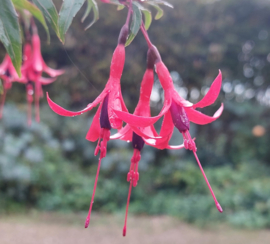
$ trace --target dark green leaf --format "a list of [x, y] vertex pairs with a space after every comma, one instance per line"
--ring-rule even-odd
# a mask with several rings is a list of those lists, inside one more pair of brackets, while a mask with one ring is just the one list
[[20, 10], [24, 10], [25, 9], [29, 11], [43, 26], [45, 29], [47, 34], [48, 42], [50, 42], [50, 36], [48, 27], [46, 23], [43, 15], [41, 11], [33, 4], [26, 0], [12, 0], [13, 3], [15, 7], [16, 8]]
[[1, 1], [0, 14], [0, 39], [7, 51], [17, 72], [20, 77], [21, 75], [21, 71], [20, 71], [22, 56], [22, 44], [20, 31], [17, 14], [11, 1], [9, 0], [3, 0], [5, 1]]
[[144, 19], [145, 29], [148, 30], [152, 22], [152, 15], [150, 11], [144, 7], [139, 3], [138, 2], [134, 2], [142, 12], [144, 15]]
[[73, 19], [82, 6], [85, 1], [86, 0], [64, 0], [60, 10], [58, 22], [59, 35], [60, 39], [64, 44], [65, 40], [65, 34], [67, 31], [72, 22]]
[[130, 34], [126, 42], [125, 46], [128, 46], [133, 40], [137, 34], [140, 28], [142, 20], [142, 15], [140, 10], [136, 4], [134, 3], [132, 3], [133, 12], [131, 24], [130, 29]]
[[52, 27], [55, 32], [59, 38], [60, 39], [58, 27], [58, 14], [54, 4], [53, 4], [52, 0], [32, 0], [35, 5], [40, 9], [45, 17]]

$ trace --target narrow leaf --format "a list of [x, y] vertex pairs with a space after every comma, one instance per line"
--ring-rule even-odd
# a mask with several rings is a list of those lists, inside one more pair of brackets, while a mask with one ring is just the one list
[[47, 20], [50, 24], [53, 29], [59, 38], [60, 39], [59, 35], [58, 24], [58, 14], [54, 4], [53, 4], [52, 0], [32, 0], [35, 5], [40, 9]]
[[144, 19], [145, 29], [148, 30], [152, 22], [152, 15], [150, 11], [144, 7], [139, 3], [138, 2], [134, 2], [142, 12], [144, 15]]
[[47, 39], [49, 43], [50, 41], [50, 36], [48, 27], [45, 21], [44, 17], [42, 13], [38, 8], [38, 7], [26, 0], [12, 0], [13, 3], [15, 7], [16, 8], [20, 10], [26, 9], [27, 10], [41, 23], [46, 31], [47, 35]]
[[92, 26], [99, 18], [99, 12], [97, 2], [96, 4], [95, 0], [88, 0], [88, 4], [92, 3], [91, 4], [93, 10], [94, 16], [94, 17], [92, 21], [85, 29], [86, 30]]
[[140, 10], [136, 4], [134, 3], [132, 3], [133, 13], [131, 23], [130, 30], [130, 34], [126, 42], [125, 46], [128, 46], [133, 40], [137, 34], [140, 28], [142, 20], [142, 15]]
[[11, 1], [9, 0], [3, 0], [5, 1], [1, 1], [0, 14], [0, 40], [3, 44], [8, 53], [17, 72], [20, 77], [21, 75], [21, 71], [20, 71], [22, 56], [22, 44], [20, 31], [17, 14]]
[[92, 8], [92, 1], [91, 0], [87, 0], [88, 2], [87, 3], [87, 7], [85, 12], [81, 20], [81, 22], [84, 22], [87, 17], [90, 13]]
[[59, 35], [60, 39], [64, 44], [65, 40], [65, 34], [70, 26], [72, 22], [73, 19], [82, 6], [85, 1], [86, 0], [64, 0], [60, 10], [58, 22]]
[[166, 1], [162, 0], [155, 0], [154, 2], [158, 4], [161, 4], [168, 7], [173, 8], [174, 8], [173, 5]]
[[163, 9], [158, 6], [157, 4], [151, 3], [149, 1], [148, 5], [149, 4], [154, 7], [157, 11], [157, 13], [155, 17], [155, 21], [156, 20], [160, 19], [163, 15], [164, 13]]

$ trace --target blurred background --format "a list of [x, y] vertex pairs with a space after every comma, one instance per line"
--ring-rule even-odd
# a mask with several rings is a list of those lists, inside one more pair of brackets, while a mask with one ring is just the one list
[[[224, 212], [220, 214], [217, 210], [192, 153], [185, 150], [172, 151], [166, 150], [159, 151], [146, 145], [142, 153], [142, 159], [139, 165], [140, 179], [138, 186], [132, 192], [130, 207], [130, 239], [120, 239], [114, 243], [136, 243], [132, 237], [142, 235], [141, 243], [194, 243], [197, 239], [188, 239], [188, 235], [198, 237], [202, 243], [268, 243], [270, 234], [267, 230], [270, 226], [270, 152], [269, 148], [270, 90], [270, 3], [266, 0], [228, 0], [224, 1], [196, 0], [172, 0], [175, 9], [164, 8], [164, 16], [150, 27], [149, 36], [160, 52], [164, 62], [170, 71], [176, 87], [182, 97], [195, 103], [204, 96], [220, 69], [223, 75], [222, 90], [216, 103], [202, 111], [211, 116], [223, 101], [225, 110], [217, 122], [203, 126], [191, 124], [191, 135], [196, 138], [199, 157]], [[72, 118], [61, 117], [50, 110], [44, 97], [41, 101], [41, 123], [27, 127], [25, 86], [15, 83], [8, 93], [3, 118], [0, 123], [0, 227], [8, 228], [4, 221], [12, 226], [20, 219], [31, 219], [37, 228], [39, 219], [65, 226], [72, 223], [83, 230], [84, 220], [89, 207], [97, 166], [98, 158], [93, 155], [96, 144], [84, 140], [95, 112]], [[63, 68], [67, 71], [52, 84], [44, 87], [54, 101], [67, 109], [75, 111], [82, 109], [99, 95], [108, 80], [110, 62], [120, 29], [125, 20], [126, 10], [116, 11], [116, 6], [100, 3], [100, 20], [86, 32], [80, 21], [83, 11], [79, 12], [67, 34], [64, 47], [51, 30], [51, 45], [46, 45], [46, 34], [40, 25], [39, 32], [42, 42], [42, 52], [45, 62], [52, 68]], [[94, 205], [95, 216], [91, 224], [100, 243], [107, 243], [105, 235], [120, 238], [128, 190], [126, 179], [133, 151], [130, 144], [120, 141], [109, 141], [107, 157], [103, 159]], [[146, 65], [147, 44], [140, 32], [126, 51], [126, 61], [122, 82], [122, 92], [129, 111], [133, 112], [138, 100], [140, 84]], [[161, 109], [163, 96], [162, 89], [157, 79], [151, 97], [152, 115], [157, 114]], [[182, 144], [182, 135], [176, 130], [170, 144]], [[4, 56], [5, 52], [2, 45], [0, 51], [0, 61]], [[153, 239], [167, 231], [164, 238]], [[226, 239], [229, 232], [232, 239]], [[155, 127], [160, 128], [160, 120]]]

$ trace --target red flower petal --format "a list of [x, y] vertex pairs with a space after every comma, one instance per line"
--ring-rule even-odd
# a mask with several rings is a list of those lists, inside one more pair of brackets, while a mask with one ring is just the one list
[[10, 59], [8, 55], [6, 54], [4, 58], [4, 59], [0, 65], [0, 75], [3, 75], [7, 69], [9, 63], [9, 59]]
[[178, 104], [183, 107], [192, 107], [193, 105], [194, 104], [184, 99], [178, 94], [176, 90], [174, 90], [172, 94], [174, 101]]
[[104, 99], [108, 92], [108, 90], [103, 90], [103, 92], [91, 103], [84, 109], [80, 111], [76, 112], [69, 111], [63, 108], [52, 101], [49, 97], [49, 96], [47, 92], [47, 100], [50, 107], [54, 112], [62, 116], [65, 116], [70, 117], [79, 115], [90, 110], [95, 107]]
[[101, 129], [99, 119], [100, 119], [100, 115], [102, 106], [102, 104], [100, 104], [98, 109], [94, 117], [91, 125], [86, 136], [86, 139], [93, 142], [97, 140], [98, 140], [98, 137], [99, 139]]
[[66, 70], [58, 69], [60, 70], [53, 69], [47, 66], [43, 60], [43, 71], [47, 73], [48, 75], [52, 77], [56, 77], [63, 74], [65, 71]]
[[214, 117], [208, 116], [192, 108], [185, 108], [185, 110], [187, 114], [190, 121], [194, 123], [202, 125], [210, 123], [214, 121], [218, 118], [219, 118], [223, 111], [223, 104], [222, 102], [221, 106], [216, 112], [213, 116]]
[[168, 144], [167, 149], [176, 150], [184, 148], [184, 144], [179, 144], [181, 145], [174, 145], [176, 146], [172, 145], [174, 146], [169, 145]]
[[214, 103], [218, 96], [221, 88], [222, 82], [222, 74], [220, 70], [218, 75], [212, 84], [209, 90], [206, 95], [202, 98], [202, 100], [197, 103], [192, 107], [194, 108], [202, 108], [210, 105]]
[[126, 112], [121, 111], [113, 109], [115, 113], [119, 118], [132, 126], [139, 127], [145, 127], [153, 124], [160, 118], [169, 110], [171, 103], [171, 98], [165, 100], [163, 107], [161, 111], [158, 116], [152, 117], [145, 117], [133, 115]]
[[39, 81], [42, 85], [46, 85], [51, 83], [55, 81], [57, 79], [55, 78], [49, 78], [41, 77], [40, 76]]
[[111, 140], [119, 139], [127, 141], [132, 141], [132, 134], [133, 132], [130, 126], [128, 124], [121, 129], [115, 134], [111, 136], [110, 137]]

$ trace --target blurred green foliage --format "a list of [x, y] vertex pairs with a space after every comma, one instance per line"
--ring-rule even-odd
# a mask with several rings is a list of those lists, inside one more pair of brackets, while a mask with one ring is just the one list
[[[132, 191], [130, 211], [137, 214], [168, 214], [179, 217], [186, 221], [202, 225], [212, 222], [226, 222], [236, 226], [250, 228], [270, 228], [270, 157], [269, 116], [270, 92], [268, 88], [270, 41], [269, 14], [270, 6], [267, 1], [231, 0], [206, 2], [197, 0], [172, 1], [175, 10], [166, 10], [163, 19], [153, 22], [148, 34], [159, 49], [164, 61], [170, 70], [181, 74], [174, 84], [186, 89], [187, 98], [194, 102], [200, 99], [192, 97], [192, 91], [197, 89], [201, 98], [201, 87], [209, 86], [221, 68], [224, 79], [222, 92], [216, 105], [203, 110], [207, 114], [213, 113], [220, 102], [225, 102], [225, 111], [219, 120], [209, 125], [203, 126], [192, 125], [191, 133], [196, 139], [198, 154], [211, 184], [224, 210], [223, 215], [217, 211], [198, 167], [192, 154], [184, 150], [174, 151], [159, 151], [146, 146], [142, 153], [142, 159], [139, 166], [140, 176], [139, 185]], [[95, 145], [84, 139], [91, 122], [93, 113], [71, 118], [60, 117], [52, 112], [48, 107], [45, 100], [41, 109], [41, 123], [26, 127], [26, 111], [24, 87], [15, 83], [7, 98], [9, 102], [5, 108], [3, 118], [0, 123], [0, 211], [19, 211], [23, 208], [32, 207], [45, 210], [87, 211], [92, 193], [98, 158], [93, 156]], [[46, 62], [53, 67], [66, 67], [66, 73], [53, 84], [43, 89], [49, 91], [51, 98], [62, 106], [71, 110], [82, 109], [98, 95], [107, 81], [111, 56], [116, 44], [118, 32], [125, 18], [125, 13], [114, 11], [114, 7], [100, 4], [100, 19], [88, 32], [84, 31], [78, 17], [67, 34], [65, 47], [63, 47], [54, 35], [50, 46], [46, 46], [44, 41], [43, 52]], [[101, 171], [93, 210], [107, 212], [124, 211], [128, 190], [126, 176], [132, 154], [131, 145], [120, 141], [115, 141], [108, 144], [108, 155], [102, 162]], [[122, 81], [122, 87], [125, 101], [130, 110], [134, 109], [139, 93], [139, 83], [145, 69], [147, 45], [140, 33], [127, 49], [127, 60]], [[182, 137], [176, 130], [171, 144], [182, 143]], [[153, 114], [158, 112], [162, 104], [161, 100], [153, 102]], [[41, 33], [45, 39], [46, 33]]]

